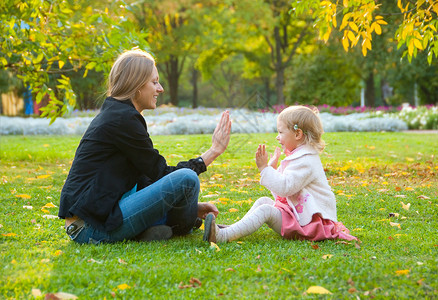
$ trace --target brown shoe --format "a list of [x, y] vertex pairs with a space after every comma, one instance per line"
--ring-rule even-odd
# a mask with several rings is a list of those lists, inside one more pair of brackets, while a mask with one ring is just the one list
[[216, 230], [215, 217], [213, 213], [209, 213], [206, 217], [204, 223], [204, 233], [203, 240], [205, 241], [212, 242], [216, 243]]

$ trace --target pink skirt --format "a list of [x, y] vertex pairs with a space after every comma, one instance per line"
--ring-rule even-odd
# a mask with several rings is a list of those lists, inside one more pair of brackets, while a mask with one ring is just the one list
[[324, 219], [318, 214], [314, 214], [310, 223], [304, 226], [300, 225], [289, 205], [283, 203], [277, 200], [274, 206], [281, 210], [282, 218], [282, 223], [281, 234], [285, 239], [298, 240], [304, 240], [319, 241], [329, 239], [358, 240], [357, 238], [349, 234], [349, 230], [340, 222], [335, 222], [331, 220]]

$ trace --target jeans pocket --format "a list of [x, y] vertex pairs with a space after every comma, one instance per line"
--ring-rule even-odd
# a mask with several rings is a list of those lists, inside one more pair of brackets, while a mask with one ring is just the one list
[[67, 234], [70, 238], [71, 240], [76, 241], [79, 235], [83, 232], [87, 225], [85, 224], [84, 226], [75, 232], [75, 233], [71, 235]]

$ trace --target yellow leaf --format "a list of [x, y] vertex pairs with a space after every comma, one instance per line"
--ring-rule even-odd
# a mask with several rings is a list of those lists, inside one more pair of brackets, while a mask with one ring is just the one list
[[322, 258], [325, 259], [325, 260], [330, 258], [334, 256], [331, 254], [325, 254], [327, 255], [323, 255]]
[[220, 249], [216, 243], [212, 242], [210, 242], [210, 249], [216, 249], [216, 252], [219, 252], [220, 250]]
[[404, 270], [397, 270], [396, 273], [398, 275], [405, 275], [409, 274], [410, 270], [408, 269]]
[[41, 212], [42, 211], [47, 214], [51, 212], [43, 208], [41, 208]]
[[412, 191], [415, 189], [411, 187], [406, 187], [405, 190], [408, 191]]
[[399, 202], [402, 204], [402, 208], [406, 210], [409, 210], [411, 204], [410, 203], [406, 204], [402, 203], [404, 202]]
[[349, 24], [350, 28], [356, 32], [358, 32], [358, 28], [356, 24], [353, 22], [349, 22]]
[[332, 293], [323, 287], [319, 286], [311, 286], [307, 289], [306, 293], [311, 294], [332, 294]]
[[408, 47], [408, 52], [409, 56], [412, 56], [414, 51], [414, 40], [412, 39], [409, 44]]
[[343, 5], [346, 9], [348, 6], [348, 0], [343, 0]]
[[419, 49], [422, 50], [423, 50], [423, 46], [421, 42], [420, 41], [420, 40], [414, 38], [414, 46]]
[[56, 252], [52, 255], [57, 256], [58, 256], [62, 254], [63, 252], [60, 250], [56, 250], [58, 251], [54, 251]]
[[351, 42], [354, 42], [355, 40], [355, 36], [353, 32], [352, 31], [348, 31], [347, 35]]
[[26, 194], [17, 194], [19, 195], [15, 195], [15, 197], [23, 198], [25, 199], [29, 199], [32, 197], [30, 195]]
[[64, 62], [61, 60], [58, 61], [59, 69], [62, 69], [64, 65]]
[[232, 208], [228, 210], [230, 211], [228, 212], [237, 212], [238, 210], [239, 209]]
[[2, 234], [2, 236], [11, 237], [11, 236], [15, 236], [18, 234], [12, 233], [8, 233], [6, 234]]
[[46, 174], [45, 175], [41, 175], [37, 176], [37, 179], [44, 179], [49, 177], [52, 175]]
[[121, 284], [116, 287], [120, 290], [123, 290], [131, 288], [130, 286], [124, 283], [125, 284]]
[[373, 23], [375, 27], [375, 30], [376, 34], [380, 35], [382, 33], [381, 26], [376, 22], [374, 23]]
[[44, 144], [43, 147], [50, 147], [50, 145], [48, 144]]
[[41, 208], [53, 208], [58, 206], [55, 205], [51, 202], [46, 204]]
[[342, 43], [344, 50], [348, 52], [349, 46], [349, 42], [347, 38], [345, 37], [342, 38]]
[[394, 227], [396, 227], [400, 229], [401, 229], [401, 225], [398, 223], [390, 222], [390, 225]]

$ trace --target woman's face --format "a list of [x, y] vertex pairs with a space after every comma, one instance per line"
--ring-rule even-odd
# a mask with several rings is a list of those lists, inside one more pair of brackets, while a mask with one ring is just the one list
[[141, 112], [146, 109], [156, 109], [157, 98], [159, 94], [164, 92], [163, 88], [159, 82], [159, 76], [157, 68], [154, 66], [151, 78], [142, 86], [136, 94], [134, 98], [134, 105], [137, 111]]

